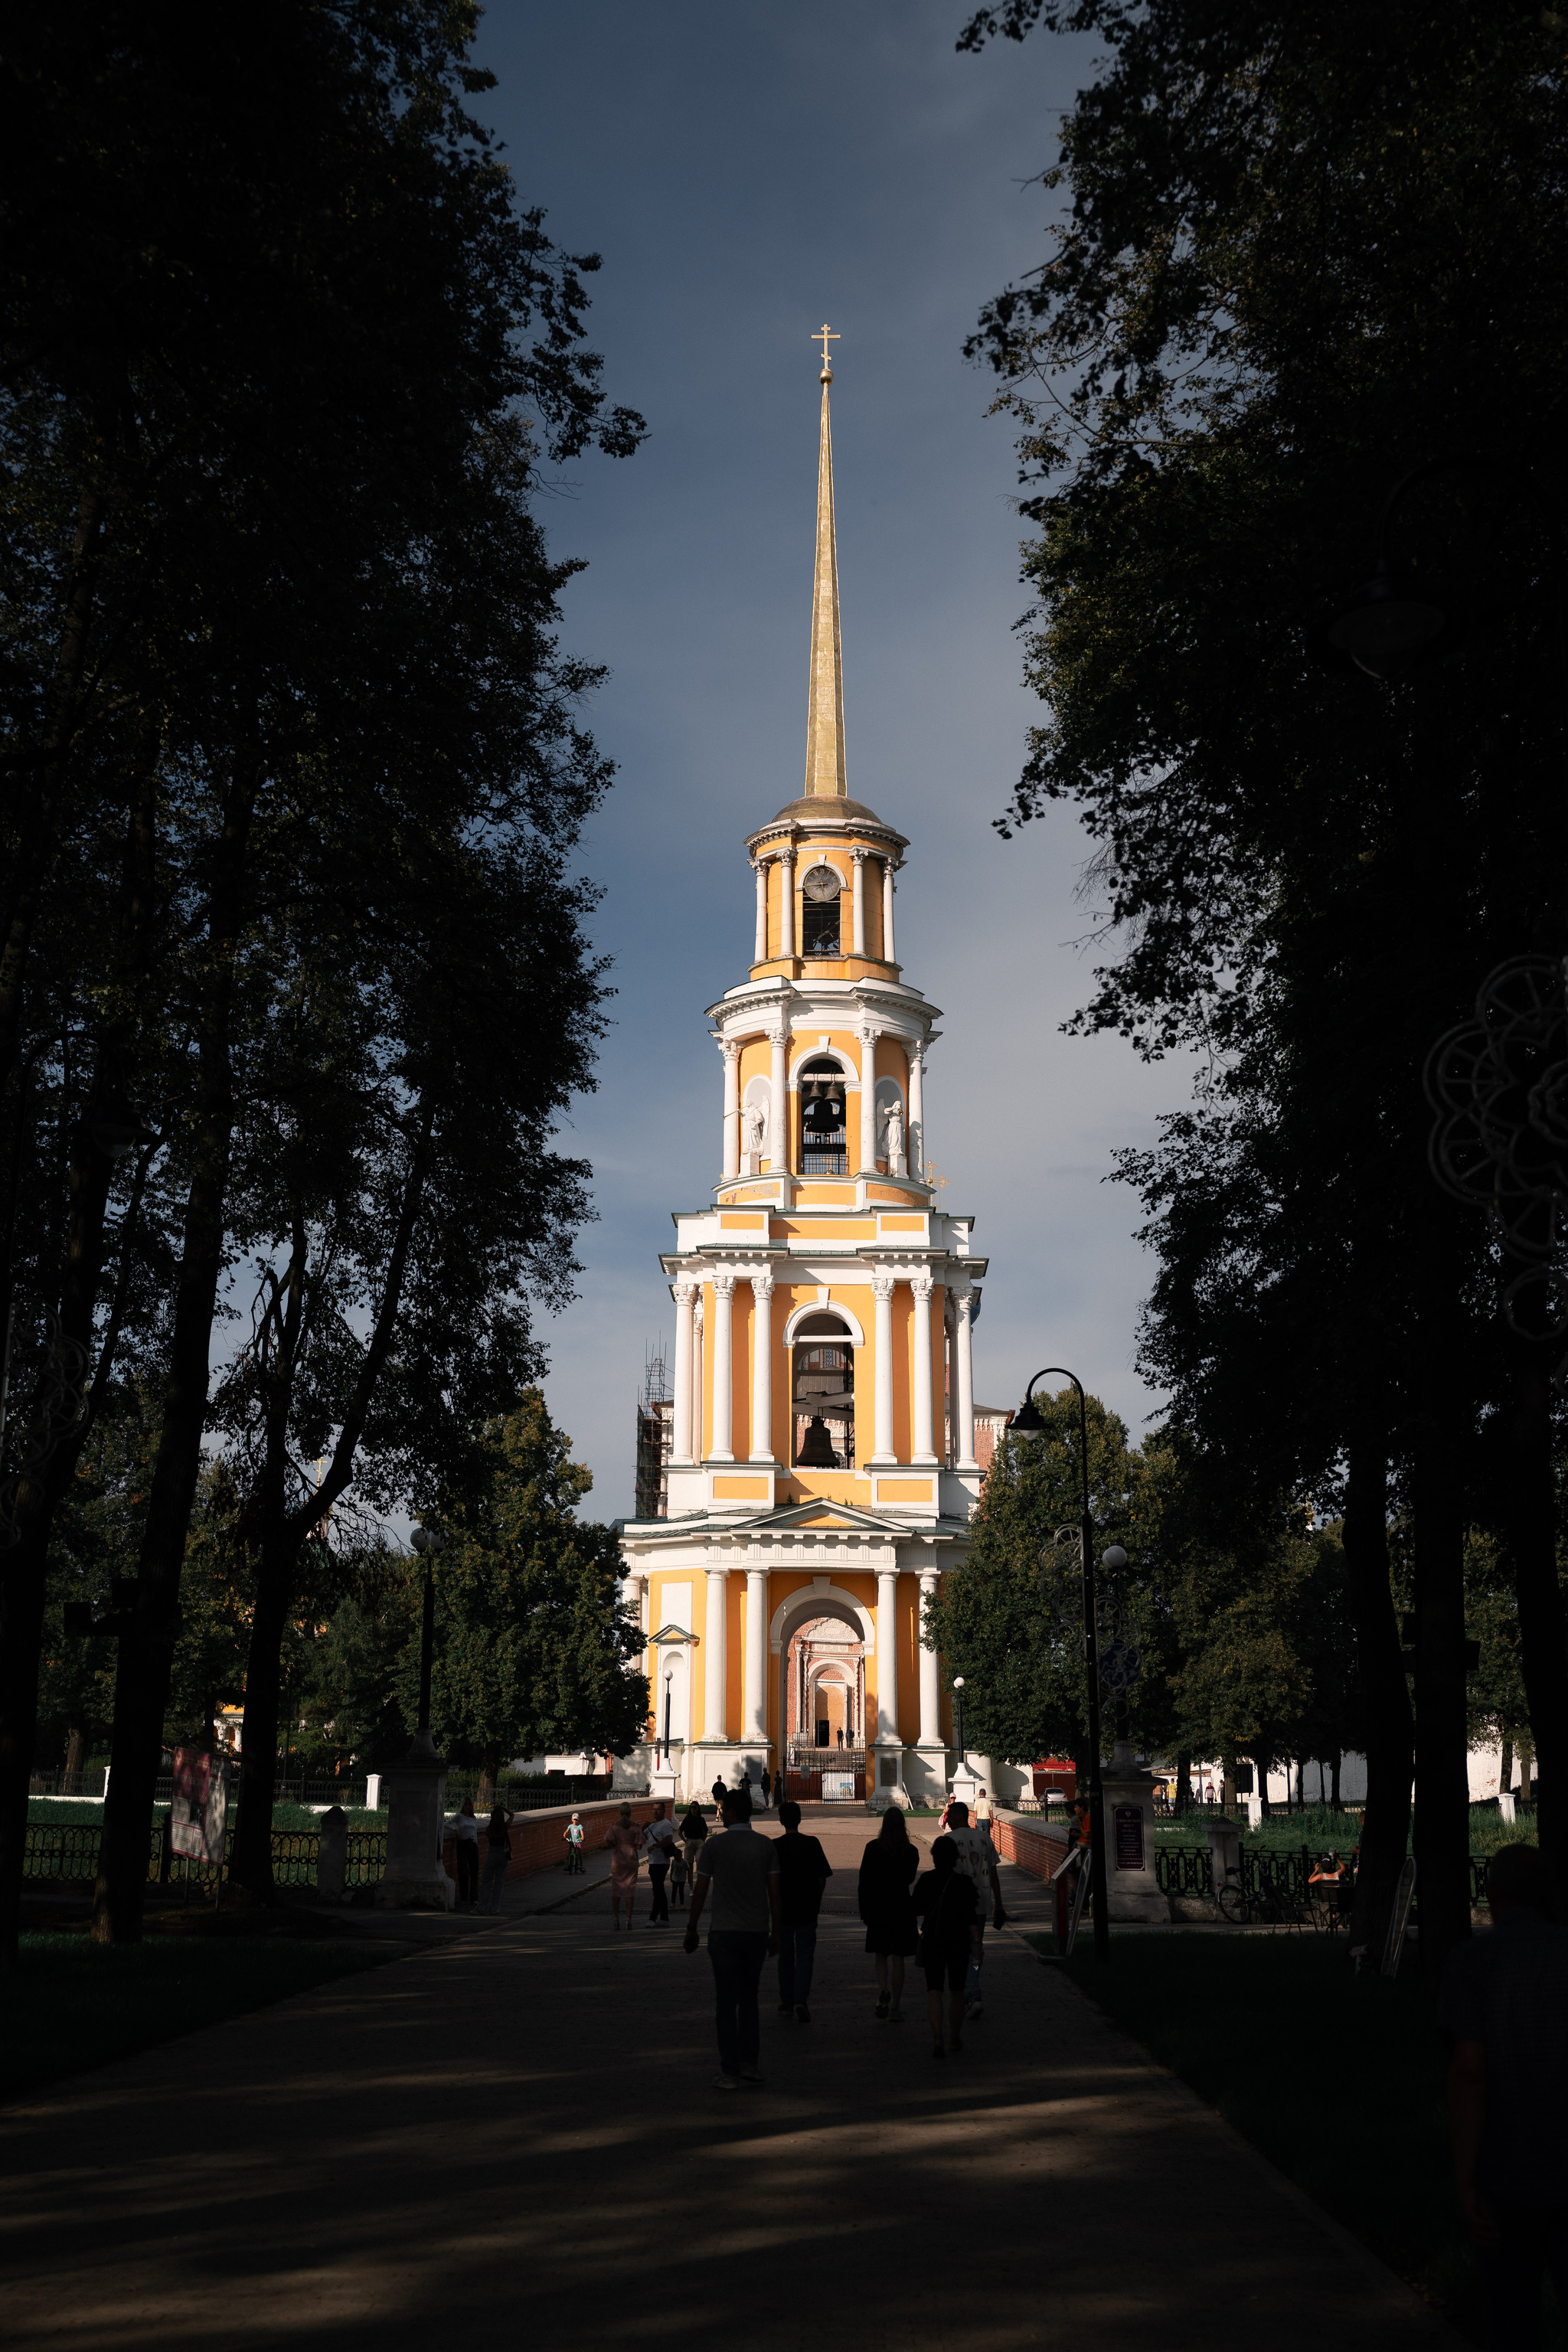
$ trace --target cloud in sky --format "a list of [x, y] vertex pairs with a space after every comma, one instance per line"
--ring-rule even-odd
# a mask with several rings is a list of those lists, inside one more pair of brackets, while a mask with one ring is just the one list
[[1136, 1311], [1152, 1269], [1133, 1240], [1137, 1199], [1106, 1181], [1116, 1147], [1149, 1141], [1157, 1114], [1187, 1099], [1189, 1066], [1143, 1066], [1119, 1040], [1064, 1038], [1058, 1026], [1087, 993], [1086, 914], [1073, 900], [1089, 846], [1071, 813], [1058, 811], [1007, 845], [990, 827], [1006, 802], [1037, 707], [1020, 684], [1016, 473], [1006, 420], [986, 417], [991, 381], [961, 357], [983, 300], [1040, 260], [1050, 195], [1030, 182], [1054, 158], [1057, 121], [1089, 69], [1088, 48], [1040, 37], [967, 58], [952, 49], [964, 10], [920, 0], [791, 3], [503, 0], [485, 17], [479, 52], [500, 83], [479, 105], [504, 142], [521, 202], [548, 206], [548, 229], [568, 250], [602, 252], [591, 328], [611, 395], [645, 412], [652, 437], [631, 462], [584, 461], [544, 514], [556, 551], [588, 562], [564, 595], [567, 642], [614, 672], [587, 715], [619, 778], [584, 840], [584, 867], [606, 887], [595, 929], [618, 988], [596, 1094], [577, 1102], [561, 1147], [593, 1162], [598, 1222], [585, 1231], [580, 1300], [541, 1326], [551, 1350], [550, 1406], [595, 1474], [595, 1515], [631, 1510], [635, 1404], [647, 1342], [673, 1339], [673, 1310], [656, 1255], [671, 1239], [670, 1212], [703, 1205], [720, 1171], [721, 1066], [702, 1013], [749, 965], [754, 895], [742, 837], [800, 792], [804, 773], [818, 392], [812, 329], [837, 328], [833, 398], [849, 790], [910, 838], [897, 913], [904, 976], [943, 1010], [926, 1087], [930, 1152], [992, 1261], [975, 1350], [978, 1396], [1010, 1402], [1039, 1363], [1068, 1362], [1137, 1428], [1157, 1403], [1133, 1369]]

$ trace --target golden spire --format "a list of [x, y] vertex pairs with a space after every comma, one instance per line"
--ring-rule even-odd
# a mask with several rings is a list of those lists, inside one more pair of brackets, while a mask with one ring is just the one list
[[832, 374], [827, 345], [839, 337], [826, 326], [814, 338], [823, 344], [822, 386], [815, 582], [813, 606], [805, 796], [847, 796], [839, 605], [835, 531], [829, 394]]

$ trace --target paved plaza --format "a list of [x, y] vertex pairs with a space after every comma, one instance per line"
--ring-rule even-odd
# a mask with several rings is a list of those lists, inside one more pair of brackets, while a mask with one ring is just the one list
[[[961, 2056], [934, 2063], [914, 1987], [901, 2029], [874, 2021], [872, 1974], [854, 1911], [854, 1873], [870, 1824], [859, 1811], [811, 1819], [835, 1864], [807, 2027], [775, 2017], [773, 1968], [764, 1976], [763, 2089], [727, 2096], [710, 2088], [715, 2070], [709, 1963], [642, 1917], [633, 1934], [613, 1934], [602, 1883], [574, 1896], [558, 1874], [514, 1885], [502, 1922], [78, 2079], [0, 2113], [5, 2335], [8, 2349], [277, 2346], [388, 2352], [484, 2338], [551, 2347], [731, 2343], [748, 2352], [999, 2352], [1051, 2342], [1111, 2342], [1130, 2352], [1258, 2340], [1275, 2352], [1457, 2344], [1410, 2293], [1010, 1932], [988, 1938], [985, 2013]], [[1044, 1917], [1041, 1890], [1008, 1867], [1005, 1899], [1024, 1923]]]

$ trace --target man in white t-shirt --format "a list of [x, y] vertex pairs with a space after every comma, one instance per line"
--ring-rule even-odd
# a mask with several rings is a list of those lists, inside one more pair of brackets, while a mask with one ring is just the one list
[[949, 1808], [947, 1834], [959, 1849], [959, 1866], [975, 1885], [978, 1939], [971, 1954], [965, 1987], [966, 2019], [976, 2020], [984, 2013], [979, 1979], [984, 1962], [984, 1935], [987, 1914], [999, 1924], [1003, 1907], [994, 1851], [986, 1830], [970, 1825], [968, 1804], [959, 1800]]
[[725, 1791], [722, 1803], [723, 1833], [708, 1837], [701, 1847], [683, 1948], [689, 1954], [698, 1948], [698, 1925], [710, 1890], [713, 1899], [708, 1949], [714, 1977], [720, 2071], [714, 2087], [728, 2091], [761, 2083], [758, 1986], [764, 1958], [779, 1951], [782, 1911], [777, 1843], [753, 1832], [749, 1787]]
[[674, 1826], [661, 1802], [655, 1819], [645, 1828], [643, 1844], [649, 1866], [650, 1899], [649, 1926], [670, 1923], [666, 1888], [676, 1837]]

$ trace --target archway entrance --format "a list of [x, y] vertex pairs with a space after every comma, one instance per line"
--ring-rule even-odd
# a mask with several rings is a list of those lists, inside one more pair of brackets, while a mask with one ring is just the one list
[[866, 1792], [866, 1640], [854, 1609], [815, 1593], [802, 1597], [804, 1605], [781, 1643], [780, 1727], [786, 1795], [798, 1800], [853, 1801]]

